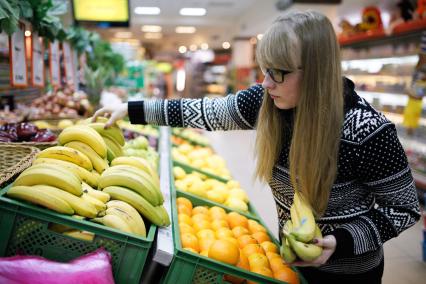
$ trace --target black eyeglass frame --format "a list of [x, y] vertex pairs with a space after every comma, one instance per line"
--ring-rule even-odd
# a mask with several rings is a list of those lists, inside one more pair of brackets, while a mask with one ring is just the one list
[[[264, 74], [268, 74], [269, 76], [274, 82], [279, 84], [284, 82], [285, 76], [286, 75], [302, 69], [298, 68], [298, 69], [293, 71], [281, 69], [273, 68], [266, 68], [265, 70], [261, 69]], [[276, 77], [275, 79], [274, 71], [281, 74], [281, 79], [279, 80], [278, 81]]]

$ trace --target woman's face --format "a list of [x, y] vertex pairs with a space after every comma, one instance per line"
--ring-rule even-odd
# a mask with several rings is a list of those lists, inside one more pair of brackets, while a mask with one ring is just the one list
[[274, 102], [275, 106], [280, 109], [291, 109], [296, 107], [298, 103], [300, 95], [300, 88], [302, 76], [302, 70], [297, 70], [293, 72], [284, 75], [284, 81], [281, 83], [276, 83], [266, 71], [266, 73], [262, 85], [267, 91], [268, 94]]

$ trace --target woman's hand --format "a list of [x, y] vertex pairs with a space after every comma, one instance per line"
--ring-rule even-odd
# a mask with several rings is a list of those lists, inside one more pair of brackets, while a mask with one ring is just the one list
[[95, 122], [97, 117], [100, 116], [110, 117], [110, 118], [107, 123], [106, 122], [105, 128], [107, 128], [114, 124], [116, 121], [121, 119], [128, 115], [128, 105], [127, 103], [123, 103], [116, 106], [107, 106], [102, 108], [95, 112], [95, 113], [92, 118], [92, 122]]
[[323, 251], [321, 255], [317, 258], [314, 260], [310, 262], [300, 261], [296, 261], [290, 264], [293, 266], [320, 266], [326, 263], [331, 256], [334, 252], [336, 248], [336, 240], [334, 236], [332, 235], [327, 235], [323, 238], [318, 238], [314, 239], [314, 244], [323, 247]]

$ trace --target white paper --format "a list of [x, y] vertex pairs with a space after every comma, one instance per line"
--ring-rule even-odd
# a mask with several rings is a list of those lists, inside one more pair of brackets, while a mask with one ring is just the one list
[[27, 70], [26, 57], [25, 42], [24, 29], [20, 29], [13, 34], [12, 34], [10, 38], [11, 40], [10, 44], [11, 52], [11, 62], [10, 62], [12, 66], [11, 71], [12, 72], [11, 77], [11, 86], [28, 86]]
[[44, 56], [43, 52], [44, 52], [42, 44], [42, 39], [40, 38], [39, 37], [37, 32], [33, 32], [32, 35], [32, 83], [34, 86], [43, 87], [44, 85], [45, 80], [44, 75], [45, 77], [44, 70]]
[[67, 84], [72, 85], [74, 85], [75, 79], [74, 81], [73, 62], [73, 58], [72, 51], [68, 42], [63, 42], [62, 45], [64, 59], [65, 75]]
[[58, 41], [54, 40], [56, 41], [50, 43], [50, 68], [51, 84], [55, 86], [59, 86], [60, 84], [60, 64], [59, 50], [59, 46]]

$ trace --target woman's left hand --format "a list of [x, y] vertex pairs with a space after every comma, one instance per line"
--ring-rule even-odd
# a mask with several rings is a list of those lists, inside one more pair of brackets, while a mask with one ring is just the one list
[[314, 260], [310, 262], [300, 261], [296, 261], [290, 264], [293, 266], [320, 266], [326, 263], [331, 256], [334, 252], [336, 248], [336, 240], [334, 236], [332, 235], [327, 235], [323, 238], [318, 238], [314, 239], [314, 244], [323, 247], [323, 251], [321, 255], [317, 258]]

